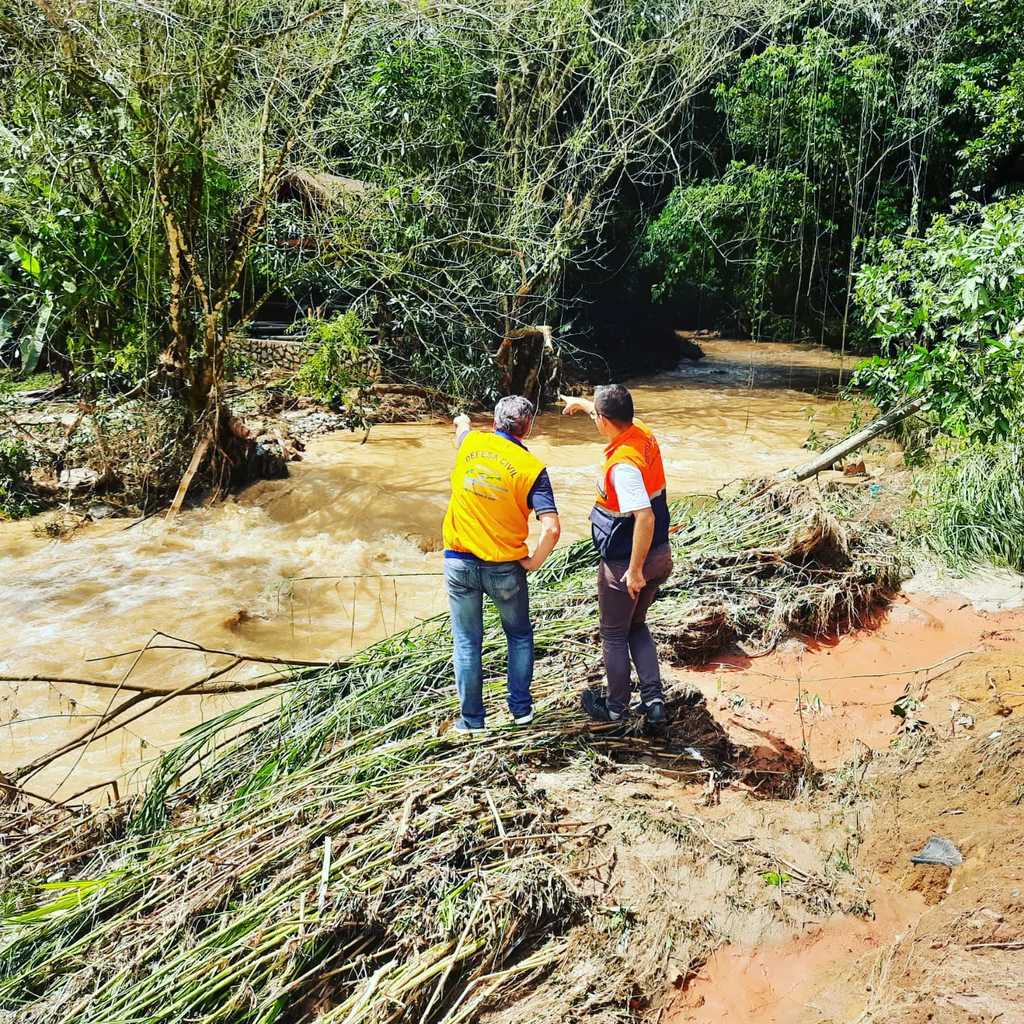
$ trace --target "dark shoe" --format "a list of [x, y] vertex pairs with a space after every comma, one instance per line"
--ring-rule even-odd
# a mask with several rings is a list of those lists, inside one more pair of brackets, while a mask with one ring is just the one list
[[639, 710], [646, 718], [649, 725], [663, 725], [667, 719], [664, 700], [656, 699], [645, 704], [641, 704]]
[[610, 711], [607, 706], [606, 698], [591, 689], [586, 689], [581, 695], [581, 704], [587, 715], [593, 720], [601, 722], [612, 723], [624, 721], [625, 716]]

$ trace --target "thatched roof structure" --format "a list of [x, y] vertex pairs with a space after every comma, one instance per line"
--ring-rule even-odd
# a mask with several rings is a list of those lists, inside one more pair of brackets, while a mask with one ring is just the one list
[[324, 212], [335, 206], [344, 206], [354, 213], [361, 208], [365, 199], [375, 188], [371, 185], [358, 179], [300, 168], [289, 168], [282, 175], [278, 185], [277, 198], [281, 200], [299, 200], [309, 215]]

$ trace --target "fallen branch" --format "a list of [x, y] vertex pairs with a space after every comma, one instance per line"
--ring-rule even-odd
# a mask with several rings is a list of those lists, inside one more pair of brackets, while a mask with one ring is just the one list
[[794, 481], [799, 482], [830, 468], [835, 462], [859, 448], [869, 441], [886, 432], [904, 419], [921, 409], [927, 400], [927, 396], [921, 396], [880, 416], [867, 425], [831, 447], [813, 459], [796, 467], [784, 470], [775, 477], [778, 482]]
[[115, 802], [120, 802], [121, 796], [117, 778], [102, 781], [91, 785], [59, 801], [57, 806], [64, 807], [69, 807], [82, 797], [94, 791], [107, 788], [111, 788], [113, 792]]
[[[158, 699], [143, 693], [136, 693], [103, 715], [100, 720], [83, 733], [57, 748], [43, 755], [12, 773], [12, 780], [17, 782], [30, 777], [61, 757], [73, 751], [122, 728], [166, 703], [173, 698], [187, 694], [234, 669], [242, 662], [236, 659], [226, 666], [215, 670], [200, 679], [167, 692]], [[142, 702], [156, 699], [154, 703], [124, 721], [114, 721], [123, 714]], [[122, 685], [118, 684], [118, 688], [125, 689]]]
[[[176, 692], [168, 689], [121, 682], [72, 677], [49, 676], [40, 674], [31, 675], [0, 675], [0, 683], [14, 683], [39, 682], [57, 685], [77, 685], [95, 687], [103, 689], [120, 690], [152, 697], [164, 696]], [[276, 676], [270, 679], [262, 678], [243, 681], [235, 681], [216, 687], [204, 687], [189, 690], [189, 696], [200, 696], [250, 692], [281, 685], [282, 677]]]
[[286, 667], [315, 667], [326, 668], [331, 666], [334, 662], [305, 660], [245, 654], [226, 650], [207, 648], [201, 645], [175, 637], [167, 637], [180, 642], [172, 644], [152, 644], [145, 647], [107, 655], [85, 659], [87, 663], [97, 663], [140, 654], [144, 651], [161, 650], [171, 650], [222, 656], [233, 658], [243, 662], [274, 665]]
[[208, 433], [197, 445], [194, 451], [189, 465], [179, 484], [177, 491], [166, 515], [165, 522], [170, 523], [180, 510], [184, 501], [192, 481], [212, 441], [212, 433]]
[[19, 797], [29, 798], [53, 806], [59, 806], [57, 802], [48, 797], [34, 793], [16, 785], [0, 772], [0, 807], [12, 802]]

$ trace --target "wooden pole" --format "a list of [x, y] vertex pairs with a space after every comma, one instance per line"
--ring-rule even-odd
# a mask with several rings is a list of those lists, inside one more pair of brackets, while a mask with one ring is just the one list
[[779, 482], [793, 481], [799, 482], [831, 467], [835, 462], [859, 448], [874, 438], [887, 431], [904, 419], [921, 409], [927, 400], [927, 396], [922, 396], [891, 410], [807, 462], [779, 473], [776, 478]]

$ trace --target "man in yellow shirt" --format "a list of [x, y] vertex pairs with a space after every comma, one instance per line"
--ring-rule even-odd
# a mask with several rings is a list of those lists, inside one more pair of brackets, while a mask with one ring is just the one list
[[[452, 492], [444, 521], [445, 577], [452, 619], [455, 675], [462, 715], [455, 728], [462, 733], [483, 733], [486, 724], [482, 692], [483, 595], [489, 596], [499, 613], [508, 644], [508, 704], [516, 725], [528, 725], [533, 719], [531, 688], [534, 659], [534, 648], [526, 574], [540, 568], [559, 540], [560, 524], [550, 480], [543, 463], [528, 451], [523, 441], [532, 428], [535, 412], [532, 403], [519, 395], [500, 399], [494, 411], [494, 432], [472, 431], [467, 416], [455, 418], [457, 457], [451, 480]], [[527, 545], [531, 510], [541, 522], [541, 535], [532, 556]]]

